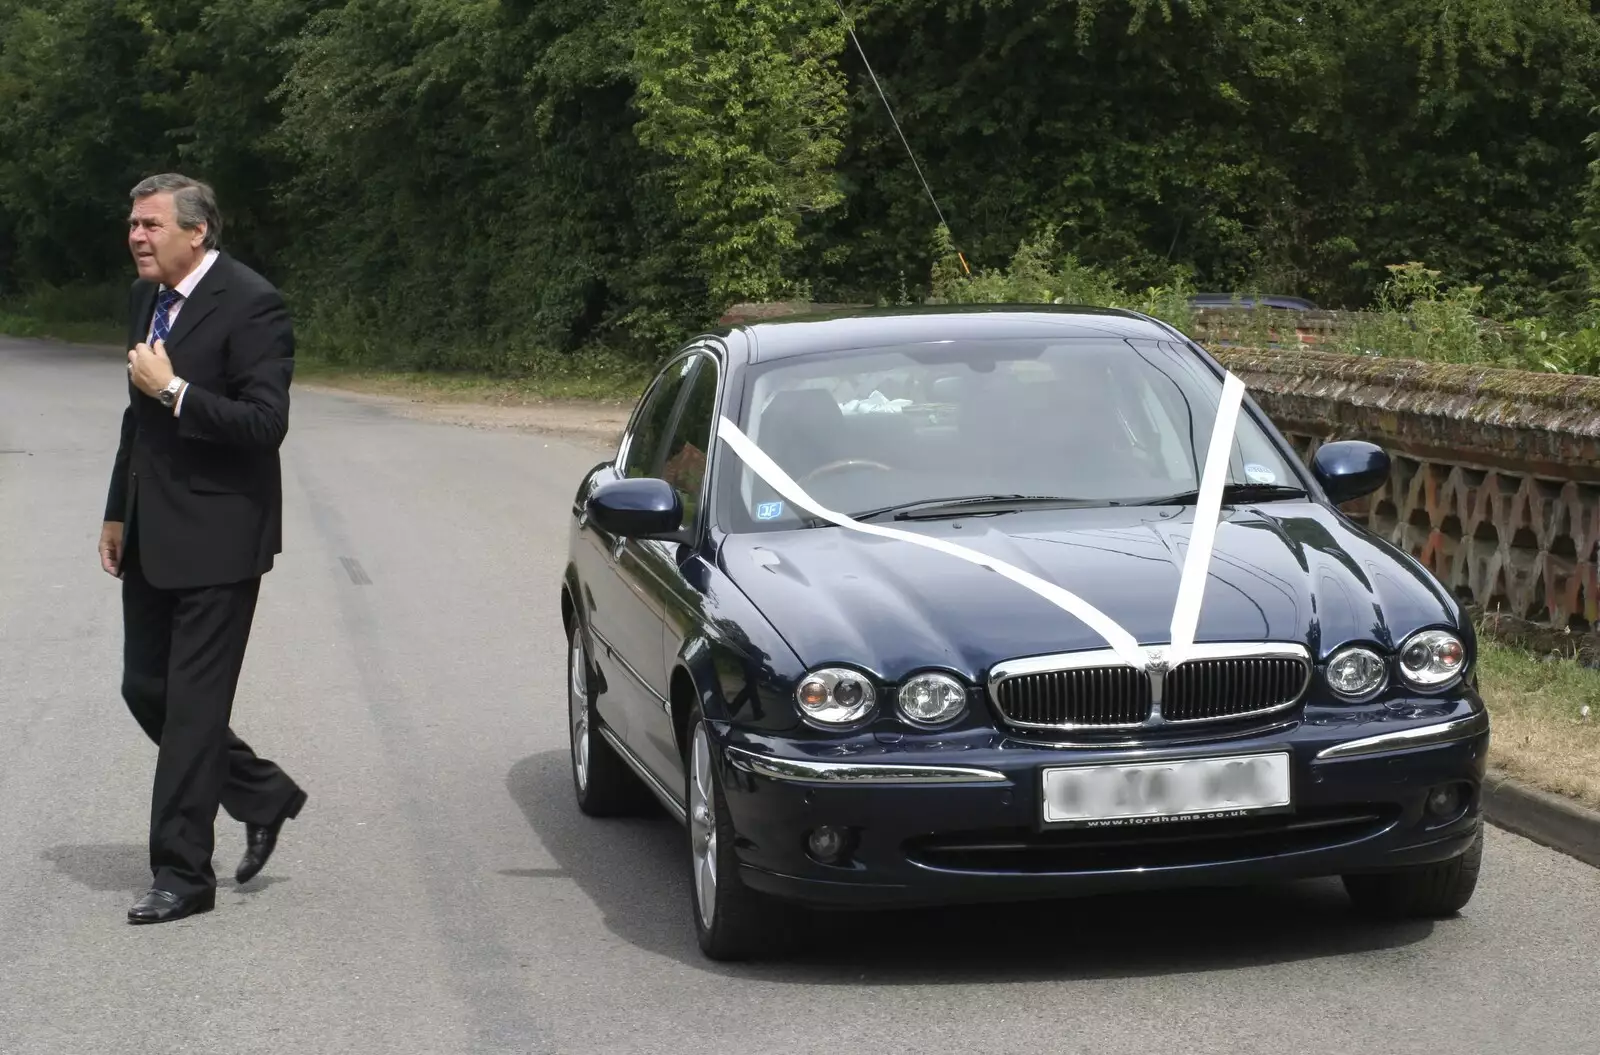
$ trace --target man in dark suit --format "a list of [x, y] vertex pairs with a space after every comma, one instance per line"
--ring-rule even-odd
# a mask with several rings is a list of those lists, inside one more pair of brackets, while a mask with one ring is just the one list
[[144, 732], [158, 745], [149, 838], [153, 885], [128, 911], [131, 923], [164, 923], [215, 907], [214, 824], [219, 805], [246, 826], [247, 849], [235, 873], [241, 884], [258, 873], [274, 849], [283, 822], [299, 814], [307, 795], [276, 764], [256, 755], [228, 726], [262, 577], [281, 550], [281, 483], [278, 451], [287, 431], [294, 340], [285, 302], [271, 283], [218, 249], [222, 220], [211, 188], [187, 177], [168, 174], [148, 178], [133, 189], [128, 238], [138, 275], [131, 291], [128, 366], [130, 404], [124, 412], [99, 547], [103, 569], [121, 579], [124, 626], [123, 698]]

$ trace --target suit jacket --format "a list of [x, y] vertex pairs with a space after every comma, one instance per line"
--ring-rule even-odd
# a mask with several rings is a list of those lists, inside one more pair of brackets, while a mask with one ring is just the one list
[[[282, 296], [266, 279], [224, 253], [219, 255], [180, 310], [166, 347], [176, 375], [189, 382], [179, 416], [129, 383], [129, 407], [124, 411], [104, 519], [123, 522], [145, 578], [159, 589], [181, 589], [238, 582], [265, 574], [281, 549], [281, 476], [279, 449], [287, 431], [294, 348], [292, 324]], [[129, 347], [146, 340], [158, 290], [157, 284], [138, 279], [130, 292]]]

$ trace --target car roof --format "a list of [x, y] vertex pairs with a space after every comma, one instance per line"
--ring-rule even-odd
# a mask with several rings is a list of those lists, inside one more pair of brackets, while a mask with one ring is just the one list
[[798, 355], [911, 343], [956, 340], [1110, 338], [1175, 339], [1175, 332], [1163, 323], [1131, 311], [1078, 306], [997, 304], [908, 307], [799, 314], [737, 324], [726, 331], [747, 336], [750, 362], [765, 362]]
[[1218, 293], [1201, 293], [1190, 298], [1189, 302], [1192, 307], [1231, 307], [1235, 305], [1244, 309], [1250, 309], [1257, 305], [1295, 310], [1314, 311], [1318, 308], [1312, 301], [1297, 296], [1270, 294], [1262, 295]]

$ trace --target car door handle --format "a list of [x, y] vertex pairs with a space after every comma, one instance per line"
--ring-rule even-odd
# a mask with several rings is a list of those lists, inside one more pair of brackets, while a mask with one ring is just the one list
[[622, 551], [626, 544], [626, 538], [618, 536], [613, 542], [610, 551], [610, 556], [613, 561], [619, 560]]

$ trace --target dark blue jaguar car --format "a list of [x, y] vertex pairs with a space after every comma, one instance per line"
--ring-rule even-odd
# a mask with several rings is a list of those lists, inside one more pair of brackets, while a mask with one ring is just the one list
[[1131, 312], [987, 306], [793, 318], [735, 327], [689, 342], [665, 365], [641, 399], [614, 458], [593, 468], [576, 491], [560, 605], [569, 640], [568, 688], [574, 789], [581, 810], [595, 816], [632, 812], [654, 798], [684, 825], [694, 925], [708, 957], [742, 958], [767, 948], [776, 918], [798, 907], [922, 906], [1338, 875], [1358, 909], [1389, 917], [1450, 915], [1472, 897], [1483, 846], [1480, 797], [1490, 725], [1476, 689], [1474, 628], [1454, 597], [1413, 559], [1345, 518], [1337, 504], [1374, 491], [1390, 472], [1384, 451], [1361, 441], [1325, 443], [1306, 467], [1236, 381], [1205, 351], [1166, 324]]

